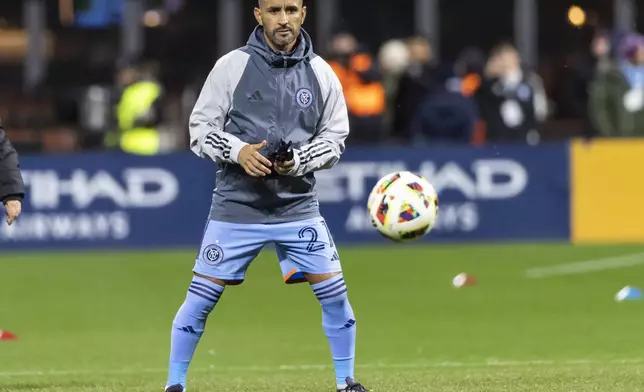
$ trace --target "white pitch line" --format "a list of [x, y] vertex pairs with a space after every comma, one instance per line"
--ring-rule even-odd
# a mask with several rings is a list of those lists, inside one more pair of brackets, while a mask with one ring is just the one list
[[[585, 359], [563, 360], [529, 360], [519, 361], [491, 359], [479, 362], [461, 362], [455, 361], [407, 363], [379, 363], [356, 365], [357, 368], [366, 369], [415, 369], [448, 368], [512, 367], [540, 366], [549, 365], [567, 366], [596, 365], [609, 365], [644, 364], [644, 358], [634, 358], [632, 359], [620, 359], [604, 361], [600, 361]], [[148, 368], [144, 369], [128, 368], [129, 369], [83, 370], [79, 369], [63, 370], [44, 370], [0, 372], [0, 377], [8, 378], [13, 377], [51, 376], [107, 375], [122, 375], [148, 373], [167, 373], [167, 368]], [[256, 366], [224, 366], [220, 367], [215, 365], [205, 367], [190, 369], [191, 372], [210, 372], [214, 371], [229, 372], [276, 372], [322, 370], [332, 369], [332, 365], [322, 364], [306, 364], [302, 365]]]
[[566, 263], [548, 267], [534, 268], [526, 270], [526, 276], [530, 278], [540, 278], [552, 276], [571, 275], [583, 274], [592, 272], [636, 266], [644, 264], [644, 252], [635, 254], [612, 257], [576, 262]]

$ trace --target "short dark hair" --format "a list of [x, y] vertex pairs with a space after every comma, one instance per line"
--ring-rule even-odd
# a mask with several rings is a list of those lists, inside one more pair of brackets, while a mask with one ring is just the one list
[[[258, 0], [257, 6], [259, 7], [257, 8], [262, 8], [264, 0]], [[303, 6], [303, 0], [299, 0], [300, 6]]]

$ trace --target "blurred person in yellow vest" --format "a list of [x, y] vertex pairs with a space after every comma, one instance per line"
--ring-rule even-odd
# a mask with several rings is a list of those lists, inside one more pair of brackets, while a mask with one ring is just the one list
[[341, 82], [347, 106], [352, 131], [348, 138], [348, 142], [354, 141], [358, 143], [376, 143], [382, 141], [385, 136], [384, 118], [387, 99], [378, 65], [371, 55], [359, 45], [355, 37], [347, 33], [342, 33], [335, 36], [331, 43], [331, 52], [328, 58], [328, 62]]
[[161, 110], [160, 106], [163, 93], [163, 88], [156, 78], [157, 71], [154, 64], [147, 64], [141, 67], [124, 69], [119, 75], [118, 85], [122, 87], [122, 91], [116, 110], [118, 129], [117, 133], [109, 136], [106, 142], [111, 147], [117, 147], [130, 154], [143, 155], [154, 155], [159, 153], [160, 147], [160, 137], [158, 128], [161, 118]]

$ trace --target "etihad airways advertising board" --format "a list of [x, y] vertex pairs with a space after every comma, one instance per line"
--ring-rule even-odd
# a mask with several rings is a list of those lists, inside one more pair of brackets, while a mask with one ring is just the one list
[[[316, 173], [320, 207], [337, 242], [342, 244], [387, 242], [372, 227], [366, 211], [366, 203], [369, 192], [380, 176], [400, 169], [420, 173], [432, 182], [439, 194], [440, 202], [439, 220], [436, 227], [423, 241], [532, 240], [568, 239], [570, 234], [568, 148], [564, 145], [533, 147], [471, 148], [467, 147], [371, 149], [349, 148], [336, 168]], [[65, 156], [22, 157], [23, 175], [28, 193], [21, 218], [11, 227], [0, 225], [0, 250], [33, 249], [53, 249], [195, 247], [199, 245], [208, 214], [215, 181], [216, 164], [186, 153], [147, 157], [103, 153]]]

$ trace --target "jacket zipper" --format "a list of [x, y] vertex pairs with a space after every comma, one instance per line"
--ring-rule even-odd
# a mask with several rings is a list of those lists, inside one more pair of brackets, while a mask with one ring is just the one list
[[[288, 68], [283, 68], [280, 72], [279, 82], [280, 95], [279, 93], [280, 100], [278, 106], [278, 123], [279, 135], [277, 135], [279, 139], [283, 139], [284, 137], [283, 121], [285, 104], [284, 99], [285, 101], [286, 79], [286, 69]], [[286, 59], [284, 62], [286, 63]]]
[[[277, 116], [276, 133], [275, 137], [278, 139], [274, 141], [277, 143], [284, 137], [283, 125], [284, 109], [283, 110], [284, 104], [286, 85], [286, 68], [281, 68], [283, 69], [278, 69], [278, 81], [279, 99], [277, 103]], [[277, 182], [273, 181], [268, 182], [273, 189], [274, 192], [278, 192]], [[268, 216], [273, 216], [272, 211]], [[286, 65], [286, 60], [284, 60], [284, 64]]]

